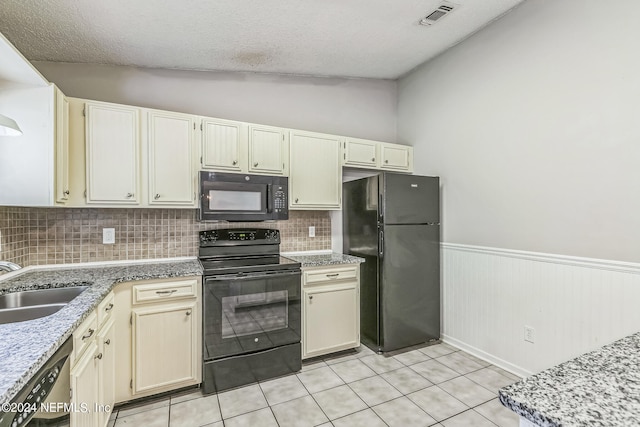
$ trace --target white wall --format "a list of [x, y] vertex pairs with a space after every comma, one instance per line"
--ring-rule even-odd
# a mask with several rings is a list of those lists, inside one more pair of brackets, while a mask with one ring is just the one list
[[[402, 79], [398, 87], [398, 142], [413, 142], [416, 172], [442, 176], [443, 233], [443, 334], [447, 339], [520, 372], [534, 372], [639, 329], [640, 319], [628, 309], [629, 301], [637, 301], [640, 247], [640, 56], [638, 52], [640, 3], [634, 0], [617, 0], [605, 4], [597, 0], [527, 1], [506, 16]], [[634, 262], [634, 269], [626, 275], [606, 275], [587, 258]], [[585, 262], [568, 268], [550, 265], [557, 258], [550, 254], [574, 255]], [[537, 328], [536, 344], [523, 343], [523, 325]], [[524, 251], [515, 268], [502, 252]], [[461, 251], [450, 244], [465, 244], [478, 251]]]
[[39, 71], [48, 79], [53, 82], [68, 96], [149, 107], [235, 120], [393, 142], [396, 138], [396, 82], [387, 80], [324, 78], [242, 73], [164, 70], [102, 65], [34, 62]]
[[51, 206], [53, 202], [54, 132], [54, 97], [53, 86], [16, 88], [3, 86], [0, 90], [0, 113], [14, 119], [24, 134], [16, 137], [0, 136], [0, 206]]
[[640, 261], [640, 57], [638, 53], [640, 2], [633, 0], [616, 0], [603, 9], [603, 2], [594, 0], [527, 1], [505, 17], [400, 81], [398, 112], [398, 140], [414, 144], [416, 172], [441, 175], [443, 186], [443, 241], [627, 261]]

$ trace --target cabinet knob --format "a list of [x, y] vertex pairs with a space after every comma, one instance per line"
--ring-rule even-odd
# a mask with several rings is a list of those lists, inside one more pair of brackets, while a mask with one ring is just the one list
[[374, 162], [375, 162], [375, 158], [372, 158], [371, 161]]
[[298, 203], [299, 199], [297, 197], [295, 200], [295, 203]]
[[233, 166], [237, 165], [238, 161], [236, 160], [235, 159], [232, 163], [232, 165], [235, 165]]
[[313, 299], [313, 295], [310, 295], [309, 298], [311, 301]]
[[388, 158], [386, 161], [385, 159], [385, 164], [388, 164], [389, 163]]
[[135, 195], [132, 193], [127, 193], [126, 197], [129, 198], [131, 198]]
[[98, 359], [101, 360], [103, 358], [103, 354], [101, 353], [100, 353], [94, 357], [96, 358], [94, 359]]
[[161, 197], [159, 194], [155, 194], [154, 199], [157, 200]]
[[110, 345], [111, 342], [110, 339], [108, 339], [104, 342], [106, 345]]
[[189, 316], [192, 314], [192, 311], [190, 310], [186, 312], [186, 315]]
[[256, 162], [254, 163], [254, 167], [258, 167], [258, 164], [260, 163]]
[[69, 190], [65, 190], [63, 193], [63, 194], [68, 196], [69, 194], [70, 196], [70, 192]]

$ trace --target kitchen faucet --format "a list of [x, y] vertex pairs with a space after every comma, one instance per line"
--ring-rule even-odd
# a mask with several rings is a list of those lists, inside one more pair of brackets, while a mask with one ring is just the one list
[[7, 261], [0, 261], [0, 271], [13, 271], [17, 270], [21, 268], [21, 266], [15, 263]]

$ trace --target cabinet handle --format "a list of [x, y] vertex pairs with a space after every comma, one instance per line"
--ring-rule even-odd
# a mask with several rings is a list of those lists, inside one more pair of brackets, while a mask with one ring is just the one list
[[127, 193], [126, 197], [129, 198], [131, 198], [135, 195], [132, 193]]
[[186, 315], [189, 316], [192, 314], [192, 311], [190, 310], [186, 312]]
[[313, 295], [310, 295], [309, 298], [311, 301], [313, 299]]
[[254, 163], [254, 167], [258, 167], [258, 164], [260, 163], [256, 162]]
[[103, 358], [103, 354], [101, 353], [100, 353], [93, 358], [101, 360]]
[[159, 194], [155, 194], [154, 199], [157, 200], [161, 197]]
[[296, 198], [295, 201], [295, 203], [298, 203], [298, 200], [300, 199]]
[[109, 345], [110, 345], [111, 342], [110, 339], [107, 339], [104, 343], [104, 344]]
[[170, 290], [156, 291], [156, 294], [161, 295], [169, 295], [174, 293], [178, 291], [175, 289]]
[[63, 194], [68, 196], [69, 194], [70, 196], [70, 192], [69, 190], [65, 190], [63, 193]]
[[115, 304], [111, 303], [106, 307], [105, 308], [105, 312], [109, 312], [114, 306], [114, 305]]
[[339, 276], [339, 273], [334, 273], [332, 274], [326, 274], [326, 277], [331, 278], [335, 278]]
[[235, 159], [232, 163], [232, 165], [235, 165], [233, 166], [237, 165], [238, 161], [236, 160]]
[[87, 339], [91, 337], [95, 331], [94, 329], [89, 329], [87, 334], [83, 335], [81, 339], [83, 340]]

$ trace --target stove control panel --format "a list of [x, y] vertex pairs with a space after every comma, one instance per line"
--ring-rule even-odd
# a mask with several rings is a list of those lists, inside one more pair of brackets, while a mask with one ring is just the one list
[[280, 235], [279, 230], [271, 229], [219, 229], [213, 230], [201, 231], [199, 235], [200, 242], [200, 246], [223, 246], [261, 244], [280, 244]]

